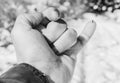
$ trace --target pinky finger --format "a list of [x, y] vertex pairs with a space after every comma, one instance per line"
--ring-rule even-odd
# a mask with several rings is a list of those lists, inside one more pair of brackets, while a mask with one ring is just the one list
[[77, 54], [80, 52], [80, 51], [86, 44], [92, 36], [95, 31], [96, 27], [96, 23], [93, 21], [91, 21], [87, 23], [82, 32], [78, 37], [77, 40], [76, 44], [69, 50], [66, 52], [66, 55], [72, 55], [70, 56], [74, 59], [76, 59]]
[[83, 46], [87, 43], [94, 33], [96, 28], [96, 22], [92, 20], [93, 21], [88, 22], [82, 32], [78, 37], [78, 40], [81, 44]]

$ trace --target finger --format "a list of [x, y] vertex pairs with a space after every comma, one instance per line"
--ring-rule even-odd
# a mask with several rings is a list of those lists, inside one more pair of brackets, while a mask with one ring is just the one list
[[43, 12], [44, 17], [46, 17], [51, 21], [55, 21], [59, 19], [61, 15], [60, 14], [59, 10], [55, 8], [51, 7], [49, 8], [44, 11]]
[[47, 8], [47, 9], [43, 11], [43, 16], [44, 16], [43, 20], [41, 24], [46, 27], [49, 22], [52, 21], [57, 21], [59, 18], [60, 20], [61, 14], [58, 9], [51, 7], [49, 8]]
[[77, 39], [77, 34], [75, 30], [74, 29], [70, 29], [70, 28], [54, 43], [54, 45], [55, 47], [59, 53], [62, 53], [67, 50], [71, 48], [69, 47], [71, 47], [76, 43]]
[[95, 31], [96, 27], [96, 23], [93, 21], [91, 21], [87, 23], [84, 29], [80, 35], [79, 37], [78, 35], [77, 43], [70, 49], [66, 52], [66, 55], [71, 55], [71, 57], [75, 59], [77, 54], [78, 54], [83, 47], [84, 45], [85, 47], [85, 45], [90, 39]]
[[37, 13], [24, 14], [17, 17], [14, 27], [17, 28], [21, 28], [29, 30], [33, 28], [36, 28], [38, 25], [39, 27], [39, 25], [41, 22], [43, 18], [43, 17], [42, 13], [39, 13], [35, 12]]
[[92, 36], [95, 31], [96, 27], [96, 25], [95, 21], [91, 20], [93, 21], [88, 22], [85, 27], [81, 34], [78, 36], [78, 39], [82, 46], [84, 46], [89, 40]]
[[42, 32], [45, 37], [51, 42], [53, 42], [57, 40], [65, 31], [67, 29], [67, 25], [66, 22], [61, 19], [60, 19], [55, 22], [53, 22], [53, 21], [48, 24], [46, 29], [43, 29]]

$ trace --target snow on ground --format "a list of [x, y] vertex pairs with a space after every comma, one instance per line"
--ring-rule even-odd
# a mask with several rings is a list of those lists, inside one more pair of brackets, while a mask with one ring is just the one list
[[4, 72], [13, 66], [17, 61], [16, 62], [16, 58], [15, 54], [16, 56], [15, 51], [13, 45], [9, 45], [11, 46], [6, 47], [8, 48], [0, 47], [0, 74]]
[[[72, 83], [120, 83], [120, 24], [119, 22], [115, 22], [115, 20], [111, 20], [106, 17], [102, 16], [97, 16], [90, 14], [86, 14], [85, 16], [86, 20], [90, 19], [94, 19], [97, 23], [97, 27], [96, 31], [94, 35], [84, 49], [78, 56], [77, 66], [76, 69], [73, 81]], [[72, 23], [72, 26], [77, 26], [75, 27], [80, 28], [80, 23], [81, 24], [82, 24], [81, 26], [84, 26], [86, 22], [79, 19], [79, 20], [75, 22], [75, 24], [70, 22], [71, 25]]]

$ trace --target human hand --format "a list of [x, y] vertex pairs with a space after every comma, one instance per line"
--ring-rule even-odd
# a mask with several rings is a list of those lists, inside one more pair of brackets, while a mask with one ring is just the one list
[[[49, 14], [48, 13], [48, 12], [39, 13], [39, 12], [32, 13], [20, 15], [17, 19], [15, 23], [14, 27], [11, 33], [12, 39], [16, 50], [17, 58], [19, 63], [27, 63], [35, 67], [50, 77], [53, 82], [58, 83], [69, 83], [72, 77], [74, 71], [76, 59], [76, 57], [78, 53], [88, 41], [94, 33], [96, 25], [94, 21], [89, 22], [85, 27], [85, 28], [79, 37], [77, 34], [75, 30], [70, 28], [67, 29], [67, 24], [62, 20], [57, 21], [59, 16], [57, 12], [53, 10], [48, 9], [44, 11], [50, 11]], [[46, 27], [42, 25], [44, 17], [46, 16], [50, 21]], [[56, 55], [55, 48], [58, 52]], [[55, 47], [51, 47], [50, 45], [51, 44]], [[55, 16], [53, 15], [51, 14], [55, 14]]]

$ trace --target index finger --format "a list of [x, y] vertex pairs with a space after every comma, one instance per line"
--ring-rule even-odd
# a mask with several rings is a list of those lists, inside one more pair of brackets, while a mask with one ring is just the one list
[[43, 17], [42, 13], [38, 12], [34, 12], [36, 13], [30, 13], [28, 14], [26, 13], [18, 16], [15, 23], [14, 27], [15, 28], [13, 29], [18, 28], [16, 29], [21, 28], [19, 29], [23, 28], [25, 30], [29, 30], [33, 28], [34, 29], [37, 25], [38, 27], [41, 22], [43, 18]]

